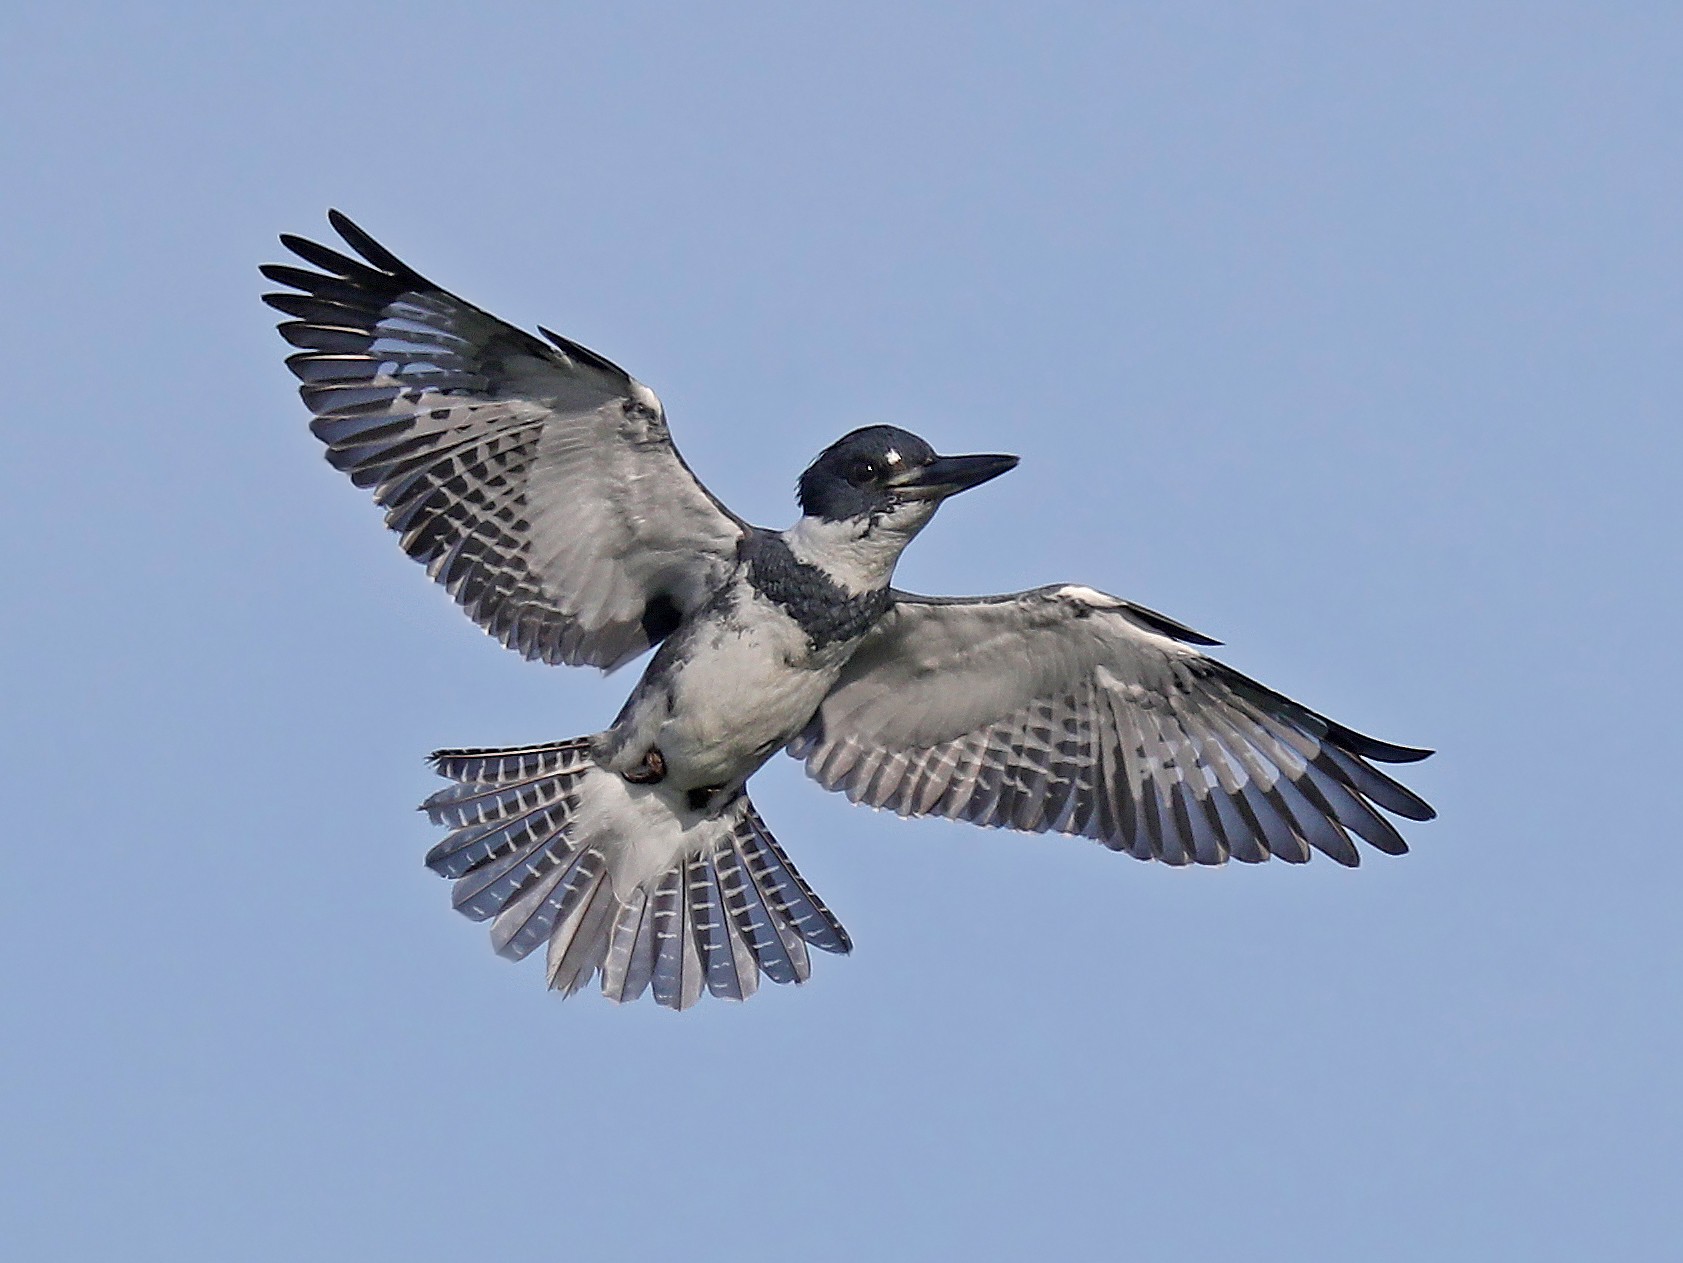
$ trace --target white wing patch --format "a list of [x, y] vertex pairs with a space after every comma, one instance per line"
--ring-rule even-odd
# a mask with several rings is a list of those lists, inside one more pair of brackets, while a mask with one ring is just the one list
[[1056, 596], [1080, 602], [1098, 609], [1111, 609], [1123, 607], [1126, 603], [1121, 599], [1083, 585], [1069, 584], [1056, 589]]

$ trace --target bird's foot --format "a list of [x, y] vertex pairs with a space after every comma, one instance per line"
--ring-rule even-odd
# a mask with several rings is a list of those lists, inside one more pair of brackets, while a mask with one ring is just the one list
[[633, 784], [653, 784], [662, 781], [667, 773], [664, 757], [657, 747], [651, 747], [644, 756], [640, 764], [624, 773], [624, 779]]

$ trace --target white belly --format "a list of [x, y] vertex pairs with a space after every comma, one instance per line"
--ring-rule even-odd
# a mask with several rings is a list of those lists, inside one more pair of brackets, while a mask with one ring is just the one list
[[813, 653], [805, 633], [778, 608], [752, 596], [738, 617], [721, 623], [701, 637], [688, 660], [675, 669], [670, 683], [671, 713], [660, 726], [655, 742], [665, 759], [668, 776], [684, 787], [730, 784], [746, 778], [803, 728], [835, 681], [852, 648], [841, 644]]

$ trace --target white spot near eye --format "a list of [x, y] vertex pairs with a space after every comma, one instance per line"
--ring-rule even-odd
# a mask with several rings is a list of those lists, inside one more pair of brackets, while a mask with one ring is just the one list
[[903, 459], [900, 454], [896, 449], [890, 448], [885, 453], [885, 459], [888, 464], [893, 465], [897, 465], [903, 463]]

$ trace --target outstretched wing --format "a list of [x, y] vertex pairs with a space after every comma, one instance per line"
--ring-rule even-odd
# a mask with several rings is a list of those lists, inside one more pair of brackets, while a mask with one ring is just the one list
[[1419, 821], [1435, 814], [1425, 802], [1371, 765], [1421, 760], [1431, 752], [1376, 741], [1343, 727], [1205, 656], [1195, 645], [1215, 643], [1160, 615], [1086, 587], [1062, 586], [991, 598], [947, 600], [904, 594], [860, 648], [804, 733], [789, 748], [824, 787], [904, 815], [940, 815], [984, 825], [1090, 836], [1113, 849], [1173, 864], [1307, 860], [1311, 846], [1350, 866], [1359, 862], [1351, 833], [1389, 854], [1403, 854], [1407, 846], [1380, 810]]
[[493, 636], [531, 659], [614, 668], [649, 648], [704, 602], [730, 572], [745, 526], [704, 489], [674, 450], [657, 396], [613, 363], [545, 330], [552, 346], [491, 316], [418, 275], [336, 211], [329, 222], [365, 263], [290, 234], [281, 242], [317, 270], [267, 264], [262, 274], [296, 292], [266, 294], [263, 301], [294, 318], [278, 326], [287, 341], [303, 350], [287, 360], [332, 464], [372, 491], [406, 550]]

